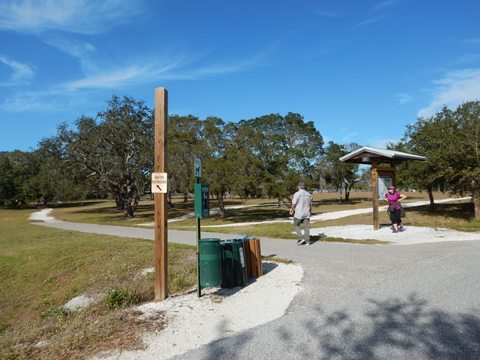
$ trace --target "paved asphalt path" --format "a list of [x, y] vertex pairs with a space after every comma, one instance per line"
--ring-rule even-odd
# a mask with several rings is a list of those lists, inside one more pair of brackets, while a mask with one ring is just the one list
[[[480, 241], [451, 242], [400, 246], [329, 243], [318, 242], [309, 247], [295, 245], [294, 241], [262, 239], [262, 254], [294, 259], [304, 267], [303, 291], [296, 297], [283, 317], [274, 321], [214, 342], [175, 358], [180, 359], [433, 359], [480, 359]], [[40, 225], [65, 229], [121, 236], [153, 239], [153, 230], [60, 222], [40, 223]], [[169, 231], [169, 241], [194, 244], [195, 232]], [[225, 234], [202, 233], [203, 237], [209, 236], [227, 238]]]

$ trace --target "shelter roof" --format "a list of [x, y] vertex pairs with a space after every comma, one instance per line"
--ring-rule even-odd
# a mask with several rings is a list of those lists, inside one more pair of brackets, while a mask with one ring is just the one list
[[377, 163], [399, 163], [405, 161], [425, 161], [427, 157], [407, 153], [394, 150], [380, 149], [371, 147], [362, 147], [343, 156], [339, 159], [343, 162], [366, 164], [371, 164], [373, 159]]

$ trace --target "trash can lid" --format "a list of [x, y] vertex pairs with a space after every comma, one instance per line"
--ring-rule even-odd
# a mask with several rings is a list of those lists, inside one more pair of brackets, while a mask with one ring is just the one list
[[205, 242], [214, 241], [212, 242], [217, 242], [222, 241], [218, 238], [203, 238], [201, 239], [200, 240], [200, 241]]

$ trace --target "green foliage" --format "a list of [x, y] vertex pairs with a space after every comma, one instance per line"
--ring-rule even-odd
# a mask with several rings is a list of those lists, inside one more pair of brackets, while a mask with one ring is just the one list
[[95, 178], [96, 185], [101, 190], [110, 192], [117, 203], [117, 207], [124, 211], [125, 217], [133, 217], [141, 195], [143, 195], [148, 182], [148, 176], [153, 166], [153, 125], [152, 112], [143, 102], [127, 97], [121, 99], [114, 95], [109, 102], [107, 109], [97, 114], [99, 118], [82, 117], [76, 121], [76, 130], [69, 130], [64, 126], [60, 127], [58, 137], [65, 148], [65, 161], [76, 165], [80, 173], [87, 177]]
[[53, 307], [44, 312], [40, 315], [40, 318], [43, 319], [53, 318], [60, 322], [65, 320], [71, 312], [67, 309], [62, 306], [57, 306], [59, 307]]
[[169, 184], [170, 194], [175, 192], [185, 194], [190, 193], [193, 186], [194, 177], [193, 172], [193, 163], [195, 157], [201, 155], [202, 148], [199, 136], [202, 127], [202, 123], [198, 118], [191, 115], [184, 116], [173, 115], [169, 117], [168, 126], [168, 161], [170, 165], [169, 174]]
[[335, 189], [340, 191], [340, 194], [344, 189], [345, 193], [345, 200], [349, 200], [349, 194], [354, 185], [358, 180], [358, 165], [343, 162], [339, 160], [344, 155], [359, 148], [359, 145], [354, 143], [347, 145], [341, 145], [334, 142], [330, 141], [327, 148], [325, 149], [325, 153], [320, 163], [319, 167], [321, 175], [325, 178], [326, 182], [334, 186]]
[[128, 306], [136, 303], [136, 298], [135, 294], [130, 291], [126, 289], [114, 289], [109, 291], [106, 295], [104, 300], [107, 307], [112, 310]]
[[173, 115], [169, 130], [169, 157], [174, 166], [170, 166], [169, 174], [171, 181], [170, 186], [172, 190], [185, 193], [192, 191], [193, 179], [193, 157], [198, 156], [202, 159], [203, 173], [202, 181], [210, 184], [210, 192], [218, 198], [221, 215], [225, 217], [224, 198], [227, 194], [236, 193], [245, 198], [266, 195], [280, 200], [292, 194], [299, 180], [309, 183], [313, 182], [315, 165], [319, 160], [322, 153], [323, 139], [312, 122], [307, 122], [298, 114], [290, 113], [285, 116], [272, 114], [249, 120], [243, 120], [237, 123], [226, 122], [216, 117], [209, 117], [202, 121], [192, 116], [182, 117]]
[[405, 135], [402, 141], [396, 145], [396, 149], [403, 150], [426, 156], [428, 161], [419, 163], [408, 163], [399, 167], [399, 181], [401, 185], [415, 188], [419, 190], [425, 189], [431, 194], [433, 190], [449, 191], [453, 193], [463, 194], [467, 193], [473, 195], [475, 216], [480, 219], [480, 101], [471, 101], [461, 105], [454, 111], [444, 107], [440, 112], [429, 118], [419, 118], [416, 123], [408, 127]]
[[272, 114], [249, 120], [244, 120], [239, 123], [234, 143], [238, 149], [243, 149], [240, 153], [242, 157], [236, 164], [240, 164], [254, 176], [253, 182], [237, 182], [238, 187], [245, 189], [252, 188], [252, 192], [259, 193], [253, 185], [257, 184], [263, 191], [265, 195], [281, 200], [295, 192], [296, 185], [300, 179], [307, 183], [313, 181], [315, 166], [320, 160], [323, 150], [323, 139], [311, 121], [305, 122], [301, 115], [294, 113], [289, 113], [284, 117], [278, 114]]

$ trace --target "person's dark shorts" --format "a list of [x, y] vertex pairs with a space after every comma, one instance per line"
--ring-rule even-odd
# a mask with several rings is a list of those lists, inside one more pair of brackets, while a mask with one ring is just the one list
[[390, 220], [392, 224], [396, 224], [401, 223], [401, 211], [402, 210], [398, 209], [394, 211], [389, 211], [389, 214]]
[[303, 219], [294, 218], [294, 226], [300, 226], [305, 220], [309, 220], [309, 218]]

